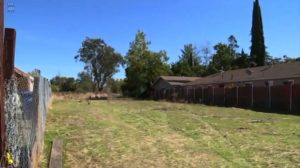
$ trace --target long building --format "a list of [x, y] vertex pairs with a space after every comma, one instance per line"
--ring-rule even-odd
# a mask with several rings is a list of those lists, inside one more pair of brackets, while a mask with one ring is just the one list
[[215, 74], [206, 77], [195, 79], [193, 81], [176, 84], [176, 81], [169, 80], [171, 79], [183, 80], [189, 77], [173, 77], [169, 79], [162, 76], [153, 86], [157, 92], [156, 91], [155, 99], [166, 99], [174, 101], [180, 101], [222, 106], [231, 106], [247, 108], [264, 109], [268, 109], [293, 112], [300, 114], [300, 61], [257, 67], [225, 71], [221, 71]]
[[208, 86], [223, 87], [244, 86], [247, 84], [252, 84], [255, 86], [279, 85], [282, 85], [291, 82], [295, 84], [300, 84], [300, 62], [289, 63], [272, 65], [242, 69], [233, 70], [225, 71], [221, 71], [218, 73], [200, 79], [193, 82], [187, 83], [186, 86]]

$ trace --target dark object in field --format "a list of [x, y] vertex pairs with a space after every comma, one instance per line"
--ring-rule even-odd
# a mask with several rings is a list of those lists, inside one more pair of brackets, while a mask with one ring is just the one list
[[91, 96], [87, 99], [90, 100], [108, 100], [108, 97], [106, 96], [99, 96], [95, 95], [97, 96]]
[[249, 128], [245, 127], [238, 127], [237, 130], [249, 130]]

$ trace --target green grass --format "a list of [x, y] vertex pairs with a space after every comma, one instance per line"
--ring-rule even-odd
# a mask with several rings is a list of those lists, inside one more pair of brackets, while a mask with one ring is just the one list
[[141, 167], [154, 168], [185, 167], [189, 168], [212, 167], [300, 167], [300, 117], [298, 116], [264, 113], [234, 108], [224, 108], [163, 102], [145, 101], [92, 101], [90, 105], [86, 103], [73, 100], [55, 100], [53, 104], [53, 108], [48, 115], [45, 136], [45, 155], [42, 167], [46, 167], [52, 140], [56, 137], [61, 137], [64, 141], [64, 167], [76, 168], [89, 167], [121, 167], [130, 168]]

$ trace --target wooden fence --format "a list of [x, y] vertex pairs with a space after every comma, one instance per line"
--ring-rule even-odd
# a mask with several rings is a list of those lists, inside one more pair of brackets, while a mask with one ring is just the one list
[[5, 157], [7, 144], [6, 139], [5, 116], [4, 106], [5, 100], [5, 82], [9, 80], [12, 77], [14, 70], [15, 46], [16, 38], [16, 31], [13, 29], [5, 28], [4, 30], [4, 4], [3, 0], [0, 0], [0, 136], [1, 142], [0, 146], [1, 156], [1, 165], [3, 162], [3, 158]]
[[3, 0], [0, 0], [0, 136], [1, 142], [0, 146], [1, 156], [1, 161], [3, 158], [5, 155], [5, 133], [6, 135], [5, 130], [4, 109], [4, 92], [5, 94], [4, 85], [4, 63], [4, 23], [4, 7]]
[[173, 89], [161, 89], [156, 99], [164, 99], [177, 102], [198, 103], [202, 104], [219, 106], [230, 107], [236, 107], [256, 109], [263, 110], [269, 110], [281, 112], [286, 112], [291, 113], [300, 114], [300, 85], [295, 85], [290, 83], [279, 86], [256, 87], [249, 84], [243, 87], [234, 87], [230, 88], [207, 86], [209, 87], [189, 87]]
[[[22, 109], [23, 120], [19, 120], [15, 119], [9, 122], [22, 122], [22, 124], [27, 126], [22, 128], [16, 127], [11, 128], [5, 125], [7, 119], [5, 116], [5, 99], [12, 94], [5, 92], [8, 90], [7, 85], [8, 81], [12, 81], [16, 84], [19, 82], [15, 80], [11, 80], [13, 77], [15, 67], [14, 63], [16, 40], [16, 33], [15, 29], [7, 28], [3, 28], [3, 0], [0, 0], [0, 37], [2, 37], [0, 41], [0, 144], [1, 158], [0, 167], [7, 166], [6, 152], [11, 152], [9, 145], [13, 144], [16, 149], [20, 150], [22, 155], [13, 162], [16, 164], [20, 164], [16, 167], [38, 167], [39, 162], [43, 147], [43, 141], [48, 104], [50, 103], [51, 91], [49, 81], [41, 76], [34, 78], [34, 88], [32, 94], [18, 92], [19, 95], [22, 101]], [[9, 140], [9, 129], [21, 129], [17, 131], [20, 135], [22, 132], [28, 135], [21, 140], [25, 141], [21, 144], [15, 144]], [[15, 152], [10, 155], [19, 155]], [[29, 116], [28, 119], [24, 116]]]

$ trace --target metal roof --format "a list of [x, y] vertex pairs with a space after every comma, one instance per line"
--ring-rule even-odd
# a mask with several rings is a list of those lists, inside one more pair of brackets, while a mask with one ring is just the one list
[[202, 78], [200, 77], [193, 77], [177, 76], [162, 76], [159, 78], [161, 78], [167, 81], [172, 81], [176, 82], [174, 81], [181, 82], [191, 82]]
[[300, 77], [300, 62], [292, 62], [294, 63], [289, 63], [270, 65], [258, 67], [249, 68], [233, 70], [226, 71], [217, 73], [197, 80], [186, 84], [184, 85], [188, 86], [204, 84], [228, 83], [233, 82], [244, 82], [251, 81], [279, 79], [296, 78]]
[[196, 81], [197, 79], [201, 79], [201, 77], [193, 77], [177, 76], [161, 76], [154, 82], [153, 86], [160, 80], [164, 80], [168, 82], [170, 85], [175, 86], [181, 86], [186, 83], [193, 82], [191, 81]]

